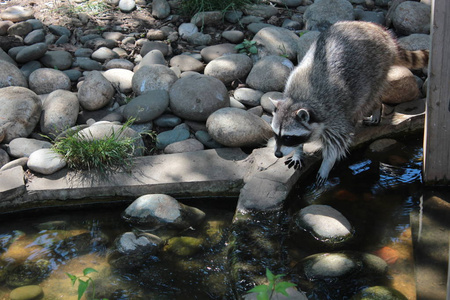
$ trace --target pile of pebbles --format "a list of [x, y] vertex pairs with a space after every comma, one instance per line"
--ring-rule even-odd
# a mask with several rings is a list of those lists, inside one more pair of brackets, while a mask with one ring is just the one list
[[[112, 26], [105, 28], [91, 28], [89, 18], [85, 13], [78, 13], [69, 25], [48, 24], [34, 17], [43, 14], [28, 6], [10, 6], [0, 12], [0, 168], [9, 168], [18, 164], [40, 173], [50, 174], [64, 167], [64, 162], [50, 151], [51, 141], [43, 140], [42, 135], [54, 137], [70, 127], [79, 126], [99, 139], [130, 118], [135, 119], [130, 136], [140, 137], [140, 133], [155, 129], [157, 153], [176, 153], [222, 147], [258, 147], [264, 145], [272, 135], [270, 123], [273, 106], [269, 98], [281, 98], [286, 79], [319, 33], [331, 24], [341, 20], [358, 20], [375, 22], [387, 26], [398, 36], [400, 45], [410, 50], [428, 49], [430, 41], [430, 4], [422, 2], [397, 0], [390, 6], [387, 0], [292, 0], [276, 0], [250, 6], [238, 11], [223, 13], [217, 11], [197, 13], [188, 21], [178, 14], [180, 1], [154, 0], [151, 4], [122, 0], [109, 5], [117, 5], [121, 13], [132, 14], [148, 10], [158, 25], [143, 32], [135, 32], [125, 26]], [[383, 97], [384, 104], [391, 105], [424, 98], [426, 71], [413, 74], [403, 67], [394, 67], [389, 77], [391, 85]], [[246, 39], [254, 42], [258, 49], [258, 54], [239, 53], [235, 46]], [[144, 150], [135, 155], [145, 155]]]

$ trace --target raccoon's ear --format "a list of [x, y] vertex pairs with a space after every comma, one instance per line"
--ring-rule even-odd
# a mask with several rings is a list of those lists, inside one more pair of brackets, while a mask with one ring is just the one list
[[296, 115], [299, 120], [305, 122], [309, 122], [310, 118], [310, 114], [309, 113], [306, 109], [303, 108], [296, 111]]
[[282, 100], [278, 100], [272, 99], [270, 96], [269, 99], [273, 104], [275, 107], [274, 111], [272, 112], [275, 113], [277, 111], [281, 101]]

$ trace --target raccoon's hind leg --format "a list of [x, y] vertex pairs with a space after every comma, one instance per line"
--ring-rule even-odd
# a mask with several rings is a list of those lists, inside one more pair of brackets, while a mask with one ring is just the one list
[[294, 167], [294, 169], [298, 170], [302, 168], [303, 166], [302, 155], [303, 157], [303, 143], [296, 148], [296, 149], [293, 155], [290, 157], [286, 159], [285, 164], [290, 168]]
[[371, 126], [377, 125], [380, 123], [382, 114], [382, 106], [381, 106], [374, 109], [371, 116], [369, 117], [364, 117], [363, 122], [364, 125]]

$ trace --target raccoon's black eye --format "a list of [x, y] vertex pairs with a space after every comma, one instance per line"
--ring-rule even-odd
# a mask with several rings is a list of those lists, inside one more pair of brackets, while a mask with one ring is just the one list
[[307, 142], [309, 138], [309, 136], [301, 136], [289, 135], [285, 135], [287, 136], [282, 136], [281, 139], [282, 144], [288, 147], [293, 147]]

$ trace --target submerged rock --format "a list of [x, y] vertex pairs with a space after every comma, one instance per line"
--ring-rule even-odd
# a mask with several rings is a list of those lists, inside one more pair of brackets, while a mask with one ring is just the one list
[[295, 222], [299, 228], [311, 233], [315, 238], [321, 241], [334, 244], [345, 241], [353, 236], [354, 229], [350, 223], [341, 213], [330, 206], [326, 205], [311, 205], [304, 208], [297, 213], [295, 217]]
[[148, 194], [138, 198], [123, 212], [122, 216], [127, 222], [148, 226], [155, 229], [164, 226], [171, 228], [184, 229], [197, 225], [202, 222], [205, 216], [204, 212], [196, 208], [185, 205], [179, 202], [174, 198], [170, 196], [162, 194]]
[[371, 286], [373, 287], [368, 287], [364, 289], [356, 295], [355, 296], [350, 299], [352, 300], [405, 300], [407, 299], [403, 294], [396, 290], [388, 287], [380, 286]]
[[26, 285], [28, 286], [24, 286], [14, 289], [10, 294], [10, 299], [13, 300], [33, 300], [42, 299], [42, 298], [44, 294], [43, 290], [40, 286], [36, 285]]
[[191, 256], [201, 250], [203, 240], [193, 237], [183, 236], [181, 237], [176, 237], [169, 239], [164, 247], [164, 251], [168, 251], [172, 253], [176, 254], [180, 256]]

